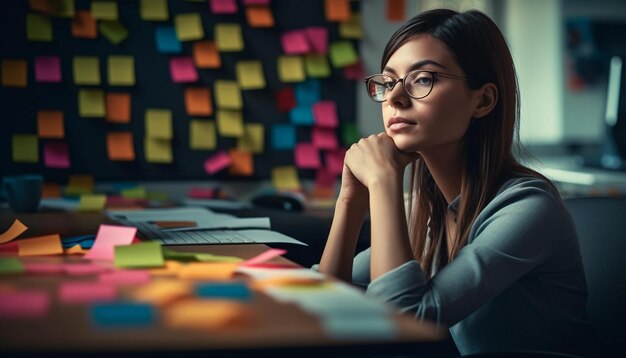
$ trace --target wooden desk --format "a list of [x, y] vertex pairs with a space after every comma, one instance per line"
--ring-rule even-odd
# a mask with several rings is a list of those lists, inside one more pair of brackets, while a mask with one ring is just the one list
[[[59, 283], [71, 278], [61, 275], [1, 275], [0, 285], [22, 288], [35, 288], [49, 290], [52, 298], [52, 309], [46, 319], [0, 319], [0, 351], [11, 353], [79, 354], [144, 353], [164, 355], [199, 354], [209, 357], [237, 353], [269, 355], [283, 354], [296, 355], [337, 355], [354, 354], [358, 355], [427, 352], [436, 354], [441, 347], [441, 340], [447, 336], [445, 332], [428, 323], [418, 322], [407, 316], [397, 315], [393, 316], [400, 333], [395, 339], [372, 342], [368, 341], [342, 341], [329, 338], [324, 332], [316, 317], [291, 304], [278, 303], [262, 292], [256, 290], [250, 306], [256, 314], [255, 322], [248, 327], [219, 331], [205, 331], [175, 330], [159, 322], [148, 328], [104, 330], [93, 326], [88, 317], [87, 305], [81, 304], [70, 305], [57, 303], [56, 288]], [[15, 215], [5, 210], [0, 212], [0, 230], [7, 228], [16, 217], [30, 228], [22, 237], [59, 233], [63, 236], [68, 235], [94, 234], [101, 223], [111, 221], [101, 214], [57, 213], [46, 213]], [[267, 250], [266, 245], [251, 245], [176, 246], [171, 248], [182, 251], [208, 252], [220, 255], [230, 255], [248, 258]], [[84, 261], [82, 257], [64, 256], [60, 257], [37, 257], [21, 258], [25, 262], [73, 262]], [[290, 263], [285, 258], [276, 258], [275, 263]], [[92, 276], [71, 279], [76, 280], [93, 280]], [[125, 288], [121, 288], [121, 297], [125, 296]]]

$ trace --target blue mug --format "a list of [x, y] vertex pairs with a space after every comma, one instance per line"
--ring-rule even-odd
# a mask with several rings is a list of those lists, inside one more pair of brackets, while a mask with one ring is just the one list
[[43, 185], [43, 177], [40, 175], [16, 175], [14, 176], [7, 176], [3, 178], [3, 187], [6, 198], [13, 211], [17, 213], [37, 212], [42, 195]]

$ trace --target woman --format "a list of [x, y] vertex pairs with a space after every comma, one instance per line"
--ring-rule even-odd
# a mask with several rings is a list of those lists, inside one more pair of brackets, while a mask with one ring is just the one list
[[[345, 159], [341, 188], [330, 233], [318, 270], [348, 281], [367, 285], [367, 294], [381, 298], [416, 316], [448, 326], [458, 349], [462, 354], [506, 350], [548, 350], [581, 352], [580, 343], [594, 332], [586, 322], [586, 284], [574, 225], [557, 191], [545, 177], [519, 163], [513, 153], [518, 127], [519, 99], [513, 62], [504, 38], [495, 23], [479, 11], [432, 10], [410, 20], [391, 37], [384, 51], [381, 66], [382, 74], [368, 77], [365, 82], [371, 99], [381, 103], [385, 132], [362, 139], [348, 150]], [[358, 233], [369, 208], [371, 219], [371, 247], [353, 259]], [[409, 163], [413, 163], [407, 223], [403, 192], [403, 172]]]

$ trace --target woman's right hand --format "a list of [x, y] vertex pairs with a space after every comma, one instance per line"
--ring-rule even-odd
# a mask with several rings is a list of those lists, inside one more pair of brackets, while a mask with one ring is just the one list
[[361, 183], [344, 163], [342, 174], [341, 184], [341, 188], [338, 200], [342, 200], [346, 203], [351, 204], [364, 205], [368, 205], [369, 199], [369, 193], [367, 187]]

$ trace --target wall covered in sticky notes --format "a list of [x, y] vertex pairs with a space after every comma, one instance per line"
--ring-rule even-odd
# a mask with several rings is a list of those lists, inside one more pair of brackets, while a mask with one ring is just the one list
[[0, 102], [0, 162], [3, 175], [31, 172], [42, 173], [48, 181], [64, 181], [71, 175], [90, 174], [98, 180], [256, 179], [289, 180], [290, 186], [297, 186], [299, 178], [322, 178], [329, 183], [340, 175], [345, 148], [358, 139], [355, 123], [355, 89], [363, 76], [357, 45], [361, 35], [359, 20], [359, 2], [346, 0], [137, 0], [31, 0], [0, 2]]

